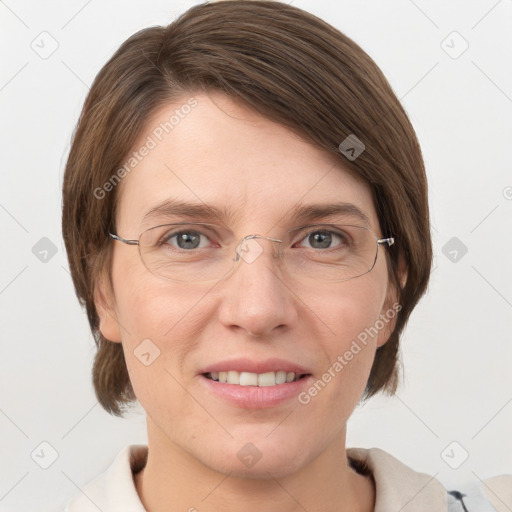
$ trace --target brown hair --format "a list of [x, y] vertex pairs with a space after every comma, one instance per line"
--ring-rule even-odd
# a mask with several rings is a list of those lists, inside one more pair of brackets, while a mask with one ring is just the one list
[[[140, 31], [125, 41], [96, 77], [84, 105], [73, 139], [63, 182], [63, 234], [77, 296], [86, 309], [97, 347], [93, 370], [93, 382], [97, 398], [106, 411], [119, 416], [135, 397], [129, 378], [121, 344], [107, 341], [99, 331], [99, 320], [94, 301], [94, 284], [103, 271], [109, 275], [112, 244], [107, 235], [115, 230], [117, 188], [99, 198], [94, 191], [101, 189], [123, 163], [149, 117], [162, 105], [200, 90], [220, 91], [247, 104], [269, 119], [288, 127], [319, 148], [333, 155], [347, 169], [360, 175], [371, 188], [382, 233], [396, 238], [396, 244], [386, 250], [391, 285], [396, 287], [401, 308], [388, 342], [378, 349], [364, 395], [370, 397], [381, 389], [393, 394], [396, 388], [399, 338], [411, 312], [426, 289], [430, 273], [432, 253], [425, 171], [419, 144], [409, 120], [388, 82], [372, 59], [353, 41], [328, 24], [303, 10], [280, 2], [231, 0], [195, 5], [167, 27], [152, 27]], [[341, 153], [337, 146], [351, 134], [364, 143], [365, 150], [353, 161]], [[402, 257], [407, 267], [406, 283], [399, 282], [399, 261]]]

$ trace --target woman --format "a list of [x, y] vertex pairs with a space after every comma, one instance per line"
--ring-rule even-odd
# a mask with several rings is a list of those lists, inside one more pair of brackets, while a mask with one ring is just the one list
[[128, 39], [99, 73], [86, 100], [69, 155], [64, 181], [63, 232], [77, 295], [85, 306], [98, 349], [92, 374], [97, 397], [106, 411], [119, 416], [135, 398], [147, 413], [148, 446], [128, 446], [109, 469], [69, 503], [67, 510], [207, 511], [226, 510], [333, 511], [446, 510], [449, 502], [461, 508], [463, 496], [449, 495], [436, 479], [412, 470], [381, 450], [346, 449], [346, 423], [360, 398], [395, 390], [400, 333], [427, 286], [432, 258], [426, 180], [420, 148], [410, 122], [382, 73], [359, 46], [328, 24], [299, 9], [281, 3], [234, 1], [197, 5], [168, 26], [145, 29]]

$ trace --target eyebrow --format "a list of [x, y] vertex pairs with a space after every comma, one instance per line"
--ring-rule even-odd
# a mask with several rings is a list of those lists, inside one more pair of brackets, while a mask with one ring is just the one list
[[220, 208], [204, 203], [196, 203], [186, 202], [175, 199], [169, 199], [152, 208], [146, 212], [142, 220], [142, 224], [157, 218], [162, 218], [177, 216], [198, 220], [209, 220], [218, 219], [216, 220], [230, 219], [234, 216], [234, 212], [231, 212], [224, 207]]
[[[188, 219], [208, 221], [215, 220], [226, 222], [232, 221], [237, 217], [238, 211], [229, 210], [224, 207], [220, 208], [210, 204], [185, 202], [177, 199], [169, 199], [146, 211], [142, 221], [143, 224], [152, 220], [163, 218], [176, 217], [184, 217]], [[364, 223], [369, 226], [370, 222], [368, 216], [358, 207], [352, 203], [338, 202], [340, 203], [316, 204], [306, 205], [302, 203], [298, 203], [291, 208], [287, 214], [286, 217], [300, 223], [308, 221], [324, 220], [337, 217], [351, 217]]]
[[320, 204], [304, 205], [299, 203], [290, 209], [290, 216], [299, 222], [308, 221], [321, 220], [336, 217], [352, 217], [357, 219], [368, 225], [370, 224], [369, 218], [360, 208], [353, 204], [341, 202], [339, 203]]

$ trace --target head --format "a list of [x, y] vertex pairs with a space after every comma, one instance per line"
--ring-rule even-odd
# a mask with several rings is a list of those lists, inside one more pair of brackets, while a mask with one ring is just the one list
[[[195, 6], [168, 26], [147, 28], [130, 37], [99, 72], [86, 100], [74, 137], [66, 168], [63, 189], [63, 233], [77, 296], [86, 309], [97, 347], [92, 375], [97, 398], [106, 411], [119, 416], [137, 398], [153, 421], [172, 440], [194, 454], [195, 438], [230, 442], [222, 430], [191, 397], [199, 384], [198, 372], [210, 363], [234, 357], [291, 359], [308, 369], [316, 381], [348, 350], [354, 354], [319, 393], [307, 393], [296, 403], [296, 425], [282, 430], [290, 451], [319, 420], [333, 437], [344, 424], [360, 398], [396, 390], [399, 338], [413, 309], [427, 288], [432, 254], [424, 163], [414, 130], [388, 82], [372, 59], [353, 41], [323, 21], [295, 7], [275, 2], [234, 0]], [[281, 240], [286, 232], [298, 225], [297, 207], [343, 203], [357, 207], [367, 218], [335, 217], [347, 224], [365, 224], [378, 238], [395, 237], [394, 246], [378, 248], [376, 264], [368, 274], [342, 282], [314, 282], [288, 275], [275, 263], [276, 243], [261, 238], [262, 254], [251, 264], [240, 263], [228, 277], [207, 284], [168, 281], [147, 270], [137, 248], [113, 240], [108, 233], [135, 240], [146, 229], [178, 220], [162, 212], [147, 213], [169, 200], [217, 207], [213, 216], [198, 219], [227, 227], [233, 242], [254, 233]], [[261, 423], [275, 424], [274, 412], [262, 411], [250, 417], [225, 404], [212, 403], [212, 415], [223, 418], [238, 447], [242, 439], [270, 443], [261, 439]], [[140, 347], [150, 351], [151, 365], [141, 364]], [[355, 152], [347, 152], [347, 139], [356, 142]]]

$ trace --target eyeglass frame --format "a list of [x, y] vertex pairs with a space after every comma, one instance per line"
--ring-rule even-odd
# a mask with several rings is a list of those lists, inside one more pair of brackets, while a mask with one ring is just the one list
[[[172, 223], [154, 226], [145, 230], [139, 235], [139, 239], [125, 239], [113, 233], [109, 232], [109, 237], [115, 240], [123, 243], [127, 245], [135, 245], [139, 246], [139, 255], [144, 265], [148, 271], [157, 277], [166, 280], [177, 282], [171, 278], [164, 277], [151, 271], [147, 266], [140, 252], [140, 237], [147, 231], [161, 227], [185, 225], [197, 225], [216, 226], [216, 224], [195, 222], [188, 223], [184, 222]], [[374, 236], [377, 246], [375, 257], [371, 267], [367, 271], [362, 274], [335, 282], [343, 282], [360, 277], [372, 271], [375, 266], [377, 259], [379, 246], [386, 246], [391, 247], [395, 242], [395, 237], [390, 237], [380, 238], [369, 228], [365, 226], [360, 226], [341, 224], [338, 226], [350, 226], [364, 229]], [[280, 243], [284, 243], [284, 241], [263, 235], [255, 234], [251, 234], [243, 237], [238, 243], [235, 250], [236, 254], [232, 261], [237, 262], [241, 258], [239, 249], [246, 240], [258, 238]], [[223, 279], [235, 270], [236, 265], [233, 266], [221, 279]], [[289, 231], [297, 230], [306, 227], [313, 227], [316, 225], [306, 225], [298, 228], [293, 228]], [[325, 224], [315, 224], [322, 226]]]

